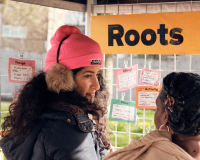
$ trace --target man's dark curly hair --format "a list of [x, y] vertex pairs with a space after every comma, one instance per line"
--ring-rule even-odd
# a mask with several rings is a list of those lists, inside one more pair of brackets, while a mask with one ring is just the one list
[[[10, 130], [10, 136], [13, 137], [20, 135], [20, 141], [22, 141], [31, 133], [31, 128], [34, 124], [37, 117], [43, 113], [52, 109], [50, 106], [56, 102], [54, 101], [60, 101], [66, 103], [64, 104], [69, 104], [73, 105], [78, 106], [87, 114], [91, 114], [94, 118], [96, 123], [96, 129], [98, 134], [96, 139], [101, 139], [104, 145], [103, 148], [110, 149], [110, 144], [109, 140], [106, 136], [105, 131], [106, 133], [106, 123], [102, 123], [100, 122], [103, 117], [107, 111], [107, 104], [109, 96], [107, 89], [106, 89], [102, 73], [98, 74], [98, 78], [100, 86], [100, 89], [96, 93], [94, 103], [89, 102], [87, 98], [83, 97], [77, 92], [75, 90], [66, 92], [62, 91], [59, 94], [48, 90], [46, 81], [45, 80], [45, 73], [41, 72], [36, 76], [31, 79], [22, 89], [18, 97], [17, 101], [11, 104], [9, 108], [9, 115], [3, 119], [5, 119], [2, 125], [3, 131]], [[82, 69], [77, 69], [73, 71], [74, 75]]]
[[[168, 122], [170, 126], [170, 127], [175, 133], [184, 134], [182, 135], [192, 136], [199, 135], [200, 133], [200, 76], [197, 74], [189, 73], [177, 72], [173, 72], [169, 74], [163, 79], [163, 85], [159, 95], [159, 97], [163, 103], [163, 108], [166, 108], [169, 114], [169, 118]], [[166, 107], [165, 103], [164, 103], [167, 97], [173, 97], [174, 101], [174, 105], [173, 103], [171, 107]]]

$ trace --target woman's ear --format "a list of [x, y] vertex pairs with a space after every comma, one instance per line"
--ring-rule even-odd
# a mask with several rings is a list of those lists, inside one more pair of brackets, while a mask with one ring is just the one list
[[169, 115], [167, 109], [165, 108], [163, 115], [163, 120], [165, 127], [168, 123]]

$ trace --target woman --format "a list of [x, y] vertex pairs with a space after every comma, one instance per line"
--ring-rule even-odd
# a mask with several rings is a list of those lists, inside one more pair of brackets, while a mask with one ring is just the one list
[[2, 126], [5, 132], [8, 128], [11, 132], [2, 139], [0, 144], [7, 159], [8, 160], [49, 160], [53, 159], [60, 160], [100, 160], [107, 154], [107, 150], [110, 149], [110, 144], [105, 135], [106, 124], [101, 120], [106, 112], [108, 93], [104, 84], [102, 74], [100, 69], [103, 65], [103, 56], [99, 44], [81, 33], [76, 27], [64, 25], [58, 28], [51, 40], [51, 47], [46, 56], [45, 61], [46, 69], [31, 80], [24, 86], [19, 96], [17, 101], [10, 106], [9, 111], [10, 115], [7, 116]]
[[196, 74], [190, 73], [177, 73], [173, 72], [166, 76], [163, 80], [163, 85], [158, 97], [156, 101], [157, 108], [156, 112], [154, 116], [154, 122], [157, 130], [151, 132], [146, 135], [140, 140], [135, 139], [126, 147], [108, 155], [102, 160], [142, 160], [146, 159], [151, 160], [200, 160], [200, 150], [199, 152], [200, 145], [200, 76]]

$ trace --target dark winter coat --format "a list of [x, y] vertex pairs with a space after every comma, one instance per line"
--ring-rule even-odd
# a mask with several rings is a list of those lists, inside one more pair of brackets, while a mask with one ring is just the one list
[[92, 122], [87, 115], [83, 114], [77, 114], [75, 116], [69, 112], [65, 111], [48, 111], [37, 118], [35, 125], [32, 129], [31, 133], [28, 136], [22, 143], [17, 143], [18, 137], [16, 137], [13, 139], [7, 136], [0, 142], [3, 152], [8, 160], [99, 160], [103, 158], [107, 154], [107, 150], [103, 149], [101, 152], [100, 145], [103, 145], [102, 142], [97, 140], [96, 133]]

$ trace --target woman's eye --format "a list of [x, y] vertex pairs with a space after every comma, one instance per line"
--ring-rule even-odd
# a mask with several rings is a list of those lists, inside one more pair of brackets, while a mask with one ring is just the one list
[[84, 77], [89, 78], [91, 77], [91, 75], [87, 75]]

